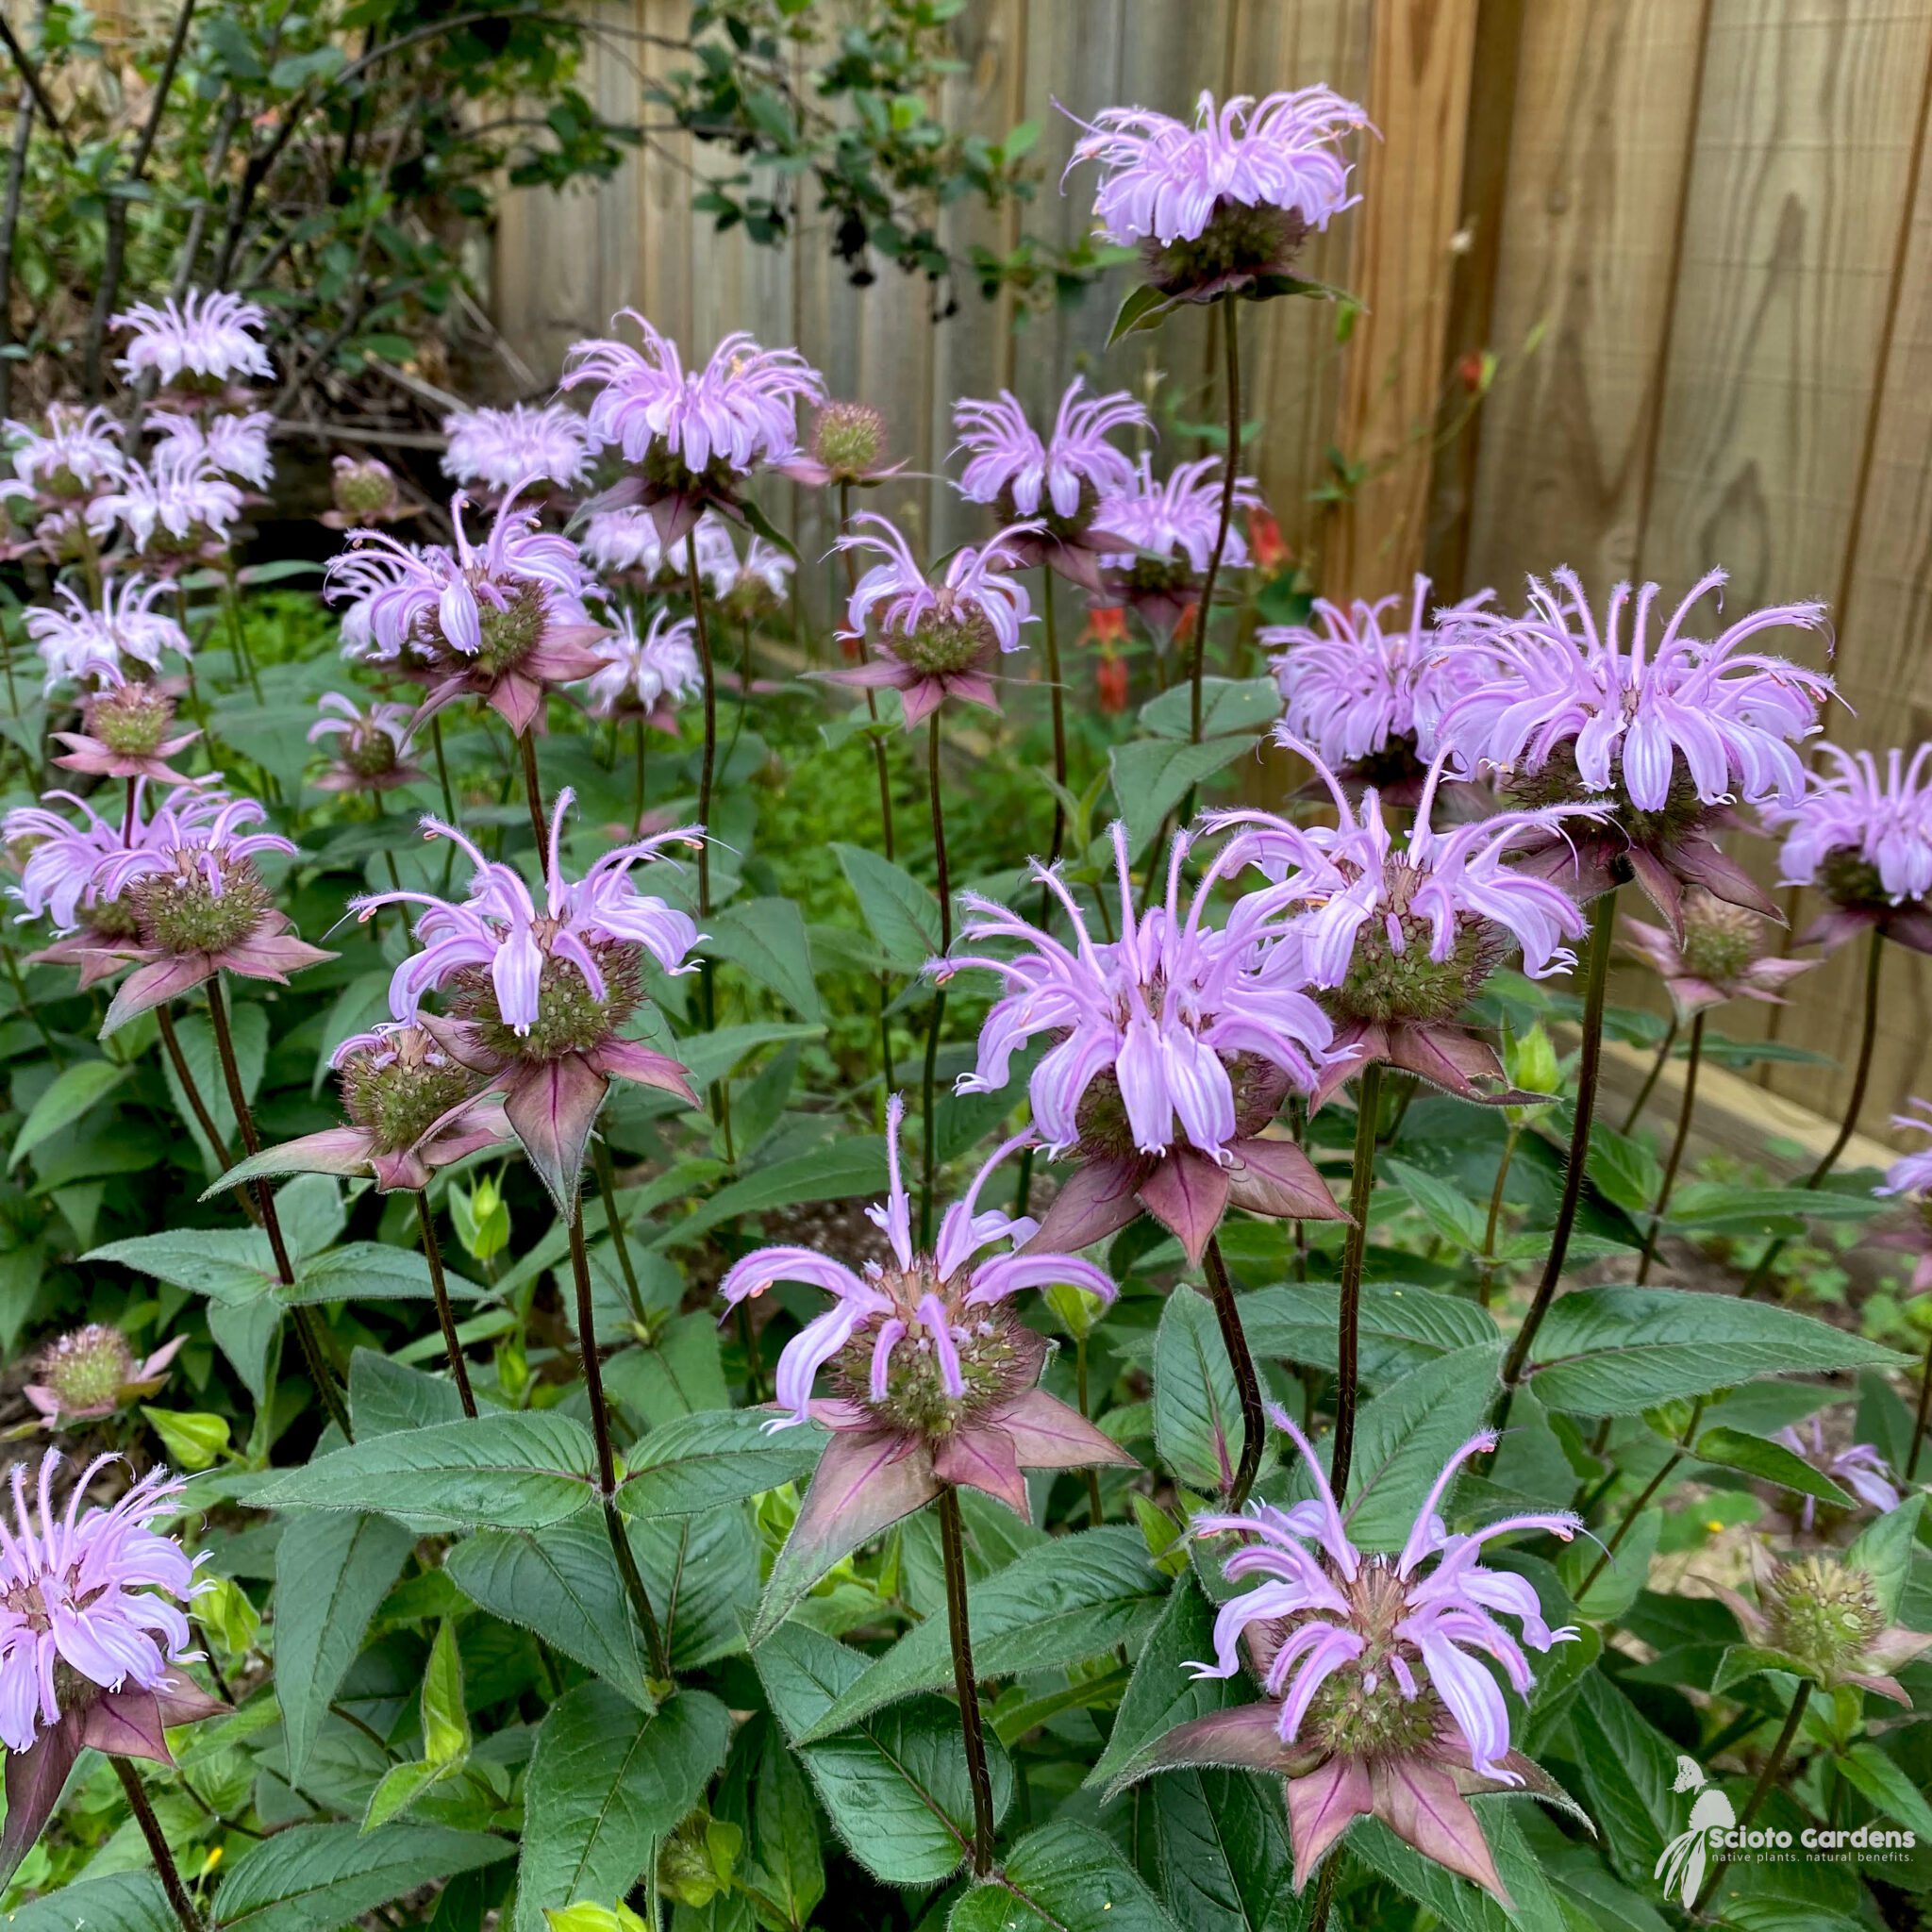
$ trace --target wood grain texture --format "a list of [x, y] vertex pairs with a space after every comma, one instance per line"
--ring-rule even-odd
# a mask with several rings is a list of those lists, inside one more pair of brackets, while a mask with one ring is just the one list
[[1452, 245], [1460, 223], [1460, 181], [1477, 0], [1410, 0], [1374, 11], [1367, 106], [1384, 139], [1371, 143], [1361, 172], [1362, 206], [1355, 211], [1357, 281], [1369, 305], [1357, 324], [1345, 360], [1337, 441], [1347, 458], [1373, 465], [1373, 475], [1335, 516], [1322, 563], [1323, 589], [1331, 596], [1375, 595], [1407, 581], [1422, 558], [1430, 471], [1428, 440], [1441, 397], [1442, 350], [1453, 275]]

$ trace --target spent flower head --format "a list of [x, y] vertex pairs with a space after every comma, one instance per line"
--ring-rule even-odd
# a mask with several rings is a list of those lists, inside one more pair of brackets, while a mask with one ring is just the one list
[[96, 668], [97, 686], [81, 700], [81, 731], [58, 731], [50, 735], [68, 749], [53, 761], [62, 767], [94, 776], [123, 779], [142, 778], [173, 784], [184, 782], [185, 775], [166, 762], [202, 736], [198, 729], [172, 734], [175, 714], [175, 698], [155, 681], [125, 679], [118, 667], [102, 663]]
[[1363, 109], [1323, 85], [1262, 96], [1235, 95], [1218, 105], [1210, 92], [1200, 93], [1192, 125], [1140, 107], [1110, 107], [1096, 115], [1074, 145], [1067, 172], [1091, 160], [1101, 170], [1093, 208], [1099, 228], [1118, 246], [1140, 246], [1150, 280], [1169, 296], [1203, 302], [1235, 291], [1267, 292], [1267, 280], [1289, 275], [1308, 231], [1321, 231], [1357, 198], [1349, 193], [1350, 166], [1341, 151], [1345, 138], [1370, 125]]
[[121, 1331], [108, 1324], [92, 1323], [60, 1335], [42, 1351], [34, 1366], [36, 1380], [25, 1385], [22, 1392], [50, 1429], [73, 1423], [95, 1421], [113, 1414], [127, 1404], [157, 1392], [164, 1381], [169, 1366], [188, 1338], [178, 1335], [144, 1358], [138, 1357]]
[[1632, 951], [1662, 977], [1679, 1024], [1736, 997], [1776, 1006], [1785, 1004], [1782, 988], [1820, 963], [1815, 959], [1796, 959], [1766, 951], [1766, 924], [1759, 914], [1721, 899], [1699, 888], [1683, 895], [1680, 934], [1636, 920], [1624, 921]]
[[862, 402], [831, 400], [821, 404], [815, 418], [812, 434], [804, 451], [794, 454], [774, 465], [790, 479], [811, 486], [870, 487], [902, 471], [906, 462], [887, 463], [887, 429], [882, 412]]
[[412, 513], [402, 498], [394, 472], [380, 458], [340, 454], [333, 458], [330, 482], [333, 508], [320, 518], [326, 526], [338, 529], [363, 527], [398, 520]]

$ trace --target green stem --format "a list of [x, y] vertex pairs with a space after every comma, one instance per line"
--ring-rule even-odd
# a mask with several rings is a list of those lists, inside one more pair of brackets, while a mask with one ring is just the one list
[[541, 784], [536, 759], [533, 733], [526, 731], [518, 736], [525, 792], [536, 850], [536, 864], [540, 874], [545, 870], [548, 838]]
[[[162, 1045], [195, 1120], [223, 1173], [234, 1165], [232, 1155], [201, 1093], [187, 1062], [170, 1011], [165, 1004], [155, 1008]], [[253, 1194], [244, 1187], [233, 1190], [237, 1203], [252, 1222], [260, 1225], [260, 1214]]]
[[1627, 1136], [1632, 1132], [1670, 1057], [1678, 1035], [1679, 1024], [1674, 1015], [1659, 1045], [1651, 1066], [1619, 1131]]
[[1054, 572], [1048, 568], [1042, 570], [1041, 604], [1045, 669], [1050, 699], [1055, 778], [1059, 791], [1055, 795], [1049, 863], [1057, 863], [1061, 857], [1066, 827], [1063, 795], [1068, 784], [1068, 760], [1064, 701], [1054, 593]]
[[[1075, 1338], [1074, 1365], [1076, 1402], [1079, 1413], [1084, 1420], [1091, 1420], [1090, 1400], [1088, 1339], [1084, 1333]], [[1103, 1505], [1097, 1470], [1090, 1467], [1085, 1473], [1091, 1521], [1096, 1526], [1103, 1521]]]
[[1915, 1480], [1927, 1424], [1928, 1410], [1932, 1410], [1932, 1339], [1928, 1339], [1926, 1352], [1921, 1374], [1921, 1385], [1913, 1430], [1912, 1442], [1905, 1472], [1906, 1480], [1909, 1484]]
[[1200, 743], [1203, 730], [1203, 680], [1213, 597], [1231, 521], [1241, 458], [1241, 381], [1237, 305], [1231, 300], [1220, 304], [1224, 351], [1227, 401], [1227, 444], [1224, 458], [1224, 472], [1217, 534], [1203, 586], [1195, 629], [1191, 680], [1191, 742]]
[[640, 711], [634, 724], [633, 836], [641, 839], [646, 807], [646, 742], [647, 722], [646, 715]]
[[[1802, 1679], [1799, 1684], [1781, 1729], [1735, 1827], [1740, 1833], [1747, 1829], [1776, 1782], [1814, 1689], [1810, 1679]], [[1727, 1857], [1712, 1866], [1691, 1907], [1693, 1916], [1700, 1915], [1731, 1861]]]
[[242, 617], [238, 585], [234, 564], [230, 558], [225, 570], [224, 609], [233, 650], [258, 706], [265, 703], [255, 663], [246, 640], [244, 624]]
[[[687, 590], [692, 608], [693, 633], [701, 668], [703, 732], [697, 804], [700, 840], [697, 858], [700, 923], [708, 918], [711, 909], [709, 852], [717, 747], [717, 713], [715, 674], [695, 538], [687, 541]], [[723, 1078], [712, 1084], [709, 1099], [722, 1132], [725, 1162], [735, 1164], [727, 1082]], [[701, 1009], [706, 1032], [716, 1030], [715, 964], [708, 956], [700, 965]]]
[[1478, 1303], [1486, 1308], [1491, 1305], [1495, 1269], [1495, 1248], [1507, 1182], [1521, 1134], [1520, 1127], [1508, 1126], [1490, 1197], [1478, 1282]]
[[1329, 1484], [1339, 1503], [1345, 1502], [1352, 1462], [1358, 1393], [1358, 1342], [1360, 1291], [1366, 1251], [1369, 1208], [1374, 1183], [1374, 1163], [1379, 1120], [1382, 1062], [1372, 1059], [1363, 1069], [1357, 1091], [1357, 1120], [1351, 1176], [1349, 1209], [1351, 1220], [1345, 1238], [1341, 1277], [1335, 1432]]
[[667, 1682], [672, 1675], [661, 1630], [641, 1576], [617, 1498], [615, 1461], [594, 1326], [592, 1293], [579, 1199], [572, 1211], [568, 1230], [579, 1341], [597, 1461], [598, 1480], [606, 1526], [622, 1583], [644, 1639], [653, 1678]]
[[1235, 1379], [1243, 1429], [1241, 1450], [1228, 1494], [1230, 1507], [1238, 1511], [1246, 1501], [1259, 1465], [1266, 1434], [1266, 1416], [1257, 1371], [1244, 1333], [1233, 1290], [1217, 1238], [1210, 1235], [1204, 1252], [1204, 1267], [1211, 1301]]
[[632, 1259], [629, 1254], [625, 1225], [618, 1209], [616, 1177], [608, 1143], [601, 1137], [592, 1136], [592, 1160], [606, 1211], [607, 1227], [617, 1256], [634, 1318], [641, 1323], [643, 1315], [641, 1297]]
[[1646, 1285], [1653, 1265], [1665, 1215], [1686, 1147], [1693, 1114], [1707, 1014], [1701, 1011], [1693, 1018], [1688, 1049], [1685, 1081], [1674, 1135], [1643, 1246], [1636, 1279], [1639, 1286]]
[[170, 1907], [184, 1932], [204, 1932], [203, 1920], [191, 1898], [137, 1771], [125, 1757], [109, 1756], [130, 1808], [146, 1843]]
[[420, 1229], [439, 1322], [446, 1352], [465, 1416], [474, 1419], [478, 1413], [447, 1289], [441, 1250], [426, 1192], [419, 1189], [415, 1196]]
[[1634, 1500], [1583, 1580], [1574, 1599], [1580, 1603], [1625, 1540], [1641, 1513], [1688, 1454], [1704, 1409], [1704, 1398], [1699, 1398], [1693, 1407], [1678, 1444]]
[[986, 1878], [993, 1869], [995, 1832], [991, 1779], [972, 1651], [962, 1525], [957, 1491], [951, 1485], [941, 1485], [937, 1502], [956, 1691], [959, 1702], [963, 1750], [973, 1796], [974, 1824], [971, 1860], [974, 1878]]

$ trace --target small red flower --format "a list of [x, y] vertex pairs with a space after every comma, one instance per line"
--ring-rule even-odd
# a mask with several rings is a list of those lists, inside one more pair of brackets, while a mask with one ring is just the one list
[[1109, 653], [1102, 658], [1096, 668], [1096, 686], [1099, 708], [1104, 715], [1116, 716], [1124, 712], [1128, 707], [1129, 690], [1128, 668], [1125, 659]]
[[1249, 549], [1254, 563], [1262, 573], [1274, 574], [1291, 561], [1290, 553], [1275, 517], [1264, 508], [1257, 507], [1248, 510], [1247, 522]]

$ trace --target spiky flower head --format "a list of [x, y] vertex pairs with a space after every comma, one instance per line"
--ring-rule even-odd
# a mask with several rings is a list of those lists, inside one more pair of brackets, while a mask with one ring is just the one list
[[127, 343], [116, 365], [129, 382], [152, 375], [163, 388], [200, 391], [221, 389], [240, 378], [267, 378], [274, 373], [267, 353], [256, 332], [265, 327], [269, 318], [261, 307], [227, 291], [192, 290], [181, 302], [170, 297], [158, 304], [138, 301], [111, 320], [111, 326], [128, 332]]
[[0, 496], [19, 498], [43, 507], [84, 498], [118, 478], [125, 462], [119, 422], [103, 407], [54, 402], [47, 407], [44, 429], [9, 418], [3, 426], [11, 445], [7, 456], [14, 474], [11, 481], [0, 484]]
[[257, 410], [198, 417], [157, 409], [147, 421], [160, 434], [156, 452], [172, 451], [186, 462], [204, 457], [208, 466], [225, 476], [239, 478], [265, 491], [272, 481], [275, 467], [268, 438], [275, 419], [267, 410]]
[[1295, 1860], [1293, 1881], [1298, 1891], [1356, 1817], [1374, 1814], [1424, 1856], [1508, 1900], [1468, 1794], [1516, 1789], [1568, 1806], [1568, 1799], [1542, 1770], [1511, 1744], [1508, 1713], [1487, 1657], [1520, 1695], [1534, 1686], [1526, 1649], [1546, 1653], [1578, 1633], [1547, 1624], [1535, 1591], [1521, 1574], [1482, 1565], [1483, 1547], [1502, 1536], [1540, 1532], [1568, 1541], [1581, 1525], [1569, 1512], [1511, 1515], [1477, 1530], [1451, 1532], [1443, 1515], [1449, 1490], [1469, 1457], [1494, 1449], [1496, 1436], [1484, 1431], [1459, 1446], [1438, 1475], [1400, 1551], [1391, 1556], [1357, 1547], [1311, 1443], [1283, 1412], [1270, 1411], [1300, 1453], [1315, 1494], [1286, 1508], [1257, 1501], [1243, 1514], [1197, 1516], [1195, 1535], [1243, 1539], [1222, 1567], [1230, 1583], [1261, 1579], [1222, 1604], [1214, 1624], [1214, 1660], [1190, 1666], [1197, 1677], [1232, 1678], [1245, 1668], [1259, 1684], [1264, 1701], [1223, 1709], [1178, 1726], [1137, 1755], [1115, 1787], [1159, 1770], [1222, 1765], [1283, 1775]]
[[128, 462], [111, 487], [91, 498], [85, 509], [87, 527], [97, 541], [106, 541], [118, 527], [125, 528], [133, 550], [171, 570], [222, 547], [243, 510], [241, 491], [213, 463], [206, 451], [176, 442], [158, 445], [147, 463]]
[[1883, 767], [1870, 750], [1850, 751], [1826, 742], [1819, 747], [1825, 767], [1808, 770], [1803, 793], [1793, 801], [1773, 800], [1759, 808], [1765, 824], [1785, 834], [1780, 854], [1781, 884], [1815, 887], [1829, 902], [1827, 908], [1806, 932], [1800, 943], [1819, 943], [1826, 953], [1874, 927], [1918, 951], [1932, 953], [1932, 743], [1921, 743], [1908, 756], [1897, 746], [1886, 751]]
[[49, 1428], [110, 1416], [127, 1403], [157, 1391], [187, 1337], [179, 1335], [145, 1358], [138, 1358], [121, 1330], [96, 1322], [64, 1333], [43, 1350], [36, 1365], [37, 1380], [26, 1385], [22, 1391]]
[[1719, 896], [1776, 917], [1776, 908], [1708, 837], [1720, 809], [1737, 804], [1795, 803], [1804, 791], [1804, 769], [1793, 745], [1819, 729], [1819, 710], [1834, 691], [1829, 677], [1745, 645], [1766, 630], [1824, 627], [1824, 607], [1810, 602], [1771, 607], [1748, 614], [1707, 640], [1692, 633], [1696, 607], [1725, 582], [1720, 570], [1702, 578], [1653, 635], [1659, 586], [1616, 586], [1600, 625], [1574, 572], [1558, 571], [1552, 586], [1531, 578], [1528, 614], [1511, 618], [1483, 609], [1459, 615], [1443, 634], [1455, 645], [1478, 651], [1482, 675], [1441, 716], [1438, 742], [1451, 753], [1457, 774], [1497, 774], [1516, 802], [1535, 806], [1595, 799], [1615, 809], [1589, 858], [1587, 892], [1632, 874], [1675, 928], [1685, 885], [1701, 884]]
[[674, 619], [661, 609], [655, 611], [641, 638], [629, 612], [619, 612], [613, 630], [591, 647], [602, 664], [581, 686], [593, 716], [641, 715], [675, 733], [676, 706], [702, 690], [702, 674], [694, 644], [694, 624], [691, 616]]
[[967, 892], [964, 939], [1000, 946], [935, 961], [927, 969], [943, 979], [961, 969], [992, 972], [1008, 989], [983, 1024], [974, 1070], [958, 1080], [958, 1092], [999, 1092], [1008, 1082], [1011, 1054], [1038, 1036], [1055, 1041], [1028, 1080], [1033, 1119], [1054, 1156], [1079, 1149], [1084, 1166], [1048, 1211], [1047, 1238], [1067, 1248], [1083, 1247], [1147, 1209], [1177, 1234], [1197, 1261], [1229, 1199], [1262, 1214], [1334, 1216], [1333, 1201], [1292, 1142], [1260, 1138], [1289, 1091], [1310, 1091], [1329, 1063], [1332, 1025], [1281, 940], [1294, 912], [1288, 893], [1273, 889], [1244, 893], [1217, 926], [1208, 913], [1217, 885], [1254, 857], [1246, 837], [1224, 842], [1184, 906], [1181, 876], [1194, 841], [1178, 833], [1169, 848], [1164, 899], [1142, 913], [1136, 909], [1125, 827], [1116, 823], [1110, 834], [1116, 867], [1118, 939], [1100, 940], [1057, 869], [1034, 863], [1030, 873], [1062, 907], [1072, 933], [1068, 941], [993, 901]]
[[781, 611], [791, 594], [791, 578], [796, 567], [794, 559], [779, 547], [754, 534], [749, 540], [742, 560], [734, 559], [733, 574], [720, 595], [729, 614], [741, 624], [753, 623]]
[[1766, 952], [1766, 926], [1761, 915], [1696, 888], [1683, 895], [1681, 936], [1634, 919], [1624, 923], [1633, 951], [1662, 977], [1679, 1023], [1736, 997], [1767, 1004], [1785, 1004], [1782, 988], [1820, 963], [1815, 959], [1797, 959]]
[[47, 666], [43, 689], [50, 691], [63, 682], [105, 681], [111, 675], [125, 674], [132, 663], [158, 674], [165, 651], [186, 659], [193, 647], [176, 619], [153, 608], [166, 587], [163, 582], [133, 574], [108, 579], [102, 587], [100, 608], [92, 608], [66, 583], [55, 585], [56, 604], [30, 607], [25, 614], [25, 630]]
[[329, 766], [314, 781], [319, 789], [337, 791], [391, 790], [422, 777], [422, 771], [409, 760], [412, 744], [410, 708], [398, 703], [375, 701], [363, 709], [343, 693], [328, 692], [318, 701], [318, 717], [305, 735], [310, 744], [334, 740]]
[[171, 735], [176, 710], [174, 697], [157, 682], [126, 679], [118, 668], [103, 664], [97, 669], [98, 685], [82, 699], [82, 730], [55, 732], [51, 735], [68, 749], [54, 761], [59, 766], [92, 775], [122, 779], [142, 777], [171, 784], [183, 782], [184, 776], [166, 762], [202, 736], [198, 729]]
[[333, 507], [322, 519], [329, 527], [346, 529], [391, 522], [407, 513], [393, 470], [380, 458], [353, 457], [342, 453], [333, 459], [330, 480]]
[[859, 577], [848, 601], [843, 639], [863, 641], [870, 619], [878, 619], [877, 656], [866, 663], [824, 674], [831, 681], [864, 688], [896, 688], [902, 694], [908, 729], [922, 722], [948, 696], [997, 708], [992, 671], [999, 657], [1023, 648], [1022, 626], [1035, 621], [1026, 591], [1014, 574], [1020, 566], [1017, 531], [1002, 531], [982, 547], [963, 546], [952, 554], [937, 582], [926, 575], [896, 525], [874, 512], [860, 512], [834, 548], [882, 558]]
[[1095, 116], [1074, 145], [1067, 171], [1091, 160], [1102, 171], [1093, 207], [1098, 226], [1118, 246], [1141, 246], [1150, 280], [1170, 295], [1204, 301], [1289, 273], [1308, 231], [1321, 231], [1357, 198], [1348, 192], [1350, 167], [1340, 150], [1346, 137], [1369, 125], [1365, 110], [1322, 85], [1261, 97], [1234, 96], [1220, 104], [1206, 90], [1198, 96], [1193, 125], [1139, 107], [1109, 108]]
[[517, 402], [508, 408], [483, 408], [456, 411], [442, 420], [447, 445], [441, 460], [444, 473], [458, 485], [475, 485], [491, 493], [521, 491], [541, 495], [541, 484], [556, 490], [575, 490], [587, 480], [591, 471], [591, 437], [582, 417], [559, 402], [539, 407]]
[[367, 656], [424, 672], [431, 688], [415, 720], [419, 723], [467, 692], [487, 702], [519, 735], [541, 724], [545, 691], [595, 671], [587, 646], [605, 632], [584, 607], [598, 589], [570, 539], [540, 528], [534, 512], [519, 508], [514, 492], [502, 500], [482, 543], [471, 542], [462, 515], [468, 501], [460, 492], [451, 502], [455, 546], [410, 547], [381, 532], [360, 530], [326, 569], [326, 595], [360, 609], [369, 639]]
[[562, 389], [594, 384], [587, 420], [593, 448], [614, 447], [641, 472], [630, 499], [655, 509], [666, 543], [686, 533], [707, 501], [732, 506], [746, 476], [762, 464], [784, 462], [795, 453], [795, 410], [800, 401], [819, 403], [826, 396], [823, 380], [795, 349], [765, 349], [743, 330], [724, 337], [702, 370], [685, 371], [676, 346], [636, 311], [625, 308], [617, 319], [637, 324], [642, 347], [608, 339], [579, 341], [569, 352]]
[[1364, 783], [1374, 784], [1392, 802], [1408, 803], [1393, 788], [1413, 789], [1435, 750], [1435, 729], [1443, 712], [1480, 675], [1480, 653], [1449, 647], [1439, 633], [1444, 624], [1483, 608], [1493, 596], [1488, 590], [1430, 618], [1430, 579], [1415, 575], [1406, 626], [1391, 620], [1400, 599], [1357, 600], [1346, 609], [1323, 598], [1315, 601], [1310, 625], [1263, 626], [1257, 641], [1276, 652], [1269, 660], [1284, 702], [1282, 725], [1290, 735], [1311, 743], [1327, 765]]
[[868, 487], [904, 469], [904, 462], [887, 464], [887, 427], [881, 411], [861, 402], [832, 400], [820, 406], [807, 448], [775, 465], [792, 480], [814, 486]]
[[[167, 819], [142, 817], [142, 786], [137, 785], [133, 809], [117, 824], [102, 817], [88, 801], [63, 790], [48, 791], [37, 806], [11, 808], [0, 824], [0, 841], [11, 851], [26, 848], [20, 885], [7, 889], [7, 895], [21, 904], [20, 923], [48, 917], [57, 934], [67, 935], [83, 929], [99, 945], [132, 940], [137, 930], [132, 906], [102, 891], [98, 874], [104, 861], [122, 850], [145, 848], [151, 841], [167, 837]], [[82, 814], [77, 826], [59, 808], [71, 808]], [[174, 798], [193, 798], [195, 788], [184, 787]]]
[[391, 1012], [397, 1021], [417, 1021], [426, 994], [446, 990], [455, 1020], [423, 1022], [444, 1049], [503, 1094], [507, 1115], [538, 1173], [568, 1213], [591, 1124], [613, 1076], [661, 1088], [695, 1104], [679, 1063], [627, 1038], [623, 1029], [642, 1004], [641, 966], [646, 954], [668, 974], [696, 970], [689, 956], [701, 936], [687, 914], [638, 890], [633, 873], [675, 843], [691, 845], [702, 831], [691, 826], [605, 851], [579, 880], [567, 879], [561, 866], [562, 826], [575, 796], [567, 788], [558, 793], [550, 824], [541, 907], [521, 875], [507, 864], [488, 860], [462, 832], [430, 817], [421, 821], [425, 837], [450, 840], [472, 866], [470, 894], [460, 903], [406, 890], [358, 897], [351, 908], [363, 921], [392, 903], [422, 907], [413, 930], [420, 948], [396, 969], [390, 988]]
[[[1163, 481], [1154, 476], [1151, 455], [1141, 453], [1127, 489], [1103, 497], [1095, 512], [1095, 524], [1124, 542], [1122, 550], [1101, 556], [1102, 567], [1110, 573], [1109, 591], [1124, 596], [1162, 634], [1171, 634], [1198, 597], [1199, 582], [1212, 562], [1224, 492], [1221, 459], [1211, 457], [1177, 465]], [[1223, 570], [1244, 568], [1249, 560], [1248, 547], [1240, 528], [1231, 522], [1221, 550]], [[1246, 508], [1259, 508], [1261, 500], [1254, 478], [1237, 476], [1233, 503]]]
[[[887, 1255], [855, 1269], [842, 1259], [802, 1247], [766, 1248], [744, 1257], [726, 1273], [720, 1292], [732, 1307], [755, 1300], [780, 1280], [824, 1289], [835, 1301], [786, 1344], [777, 1364], [774, 1430], [815, 1420], [834, 1433], [774, 1574], [762, 1624], [853, 1547], [935, 1497], [943, 1483], [975, 1487], [1026, 1515], [1025, 1468], [1062, 1469], [1134, 1460], [1075, 1412], [1036, 1387], [1048, 1352], [1046, 1342], [1010, 1311], [1009, 1299], [1024, 1290], [1071, 1284], [1111, 1303], [1116, 1284], [1096, 1266], [1040, 1241], [1036, 1223], [979, 1205], [994, 1170], [1033, 1138], [1024, 1132], [996, 1149], [960, 1200], [946, 1209], [931, 1251], [916, 1248], [898, 1145], [905, 1103], [895, 1094], [888, 1108], [889, 1194], [867, 1214], [886, 1238]], [[815, 1378], [829, 1366], [837, 1392], [830, 1400], [813, 1400]]]

